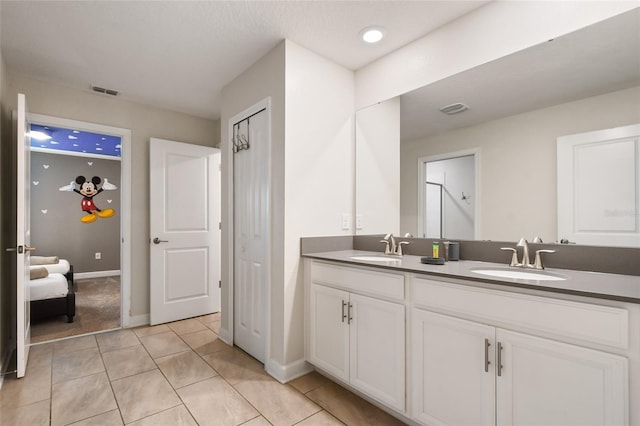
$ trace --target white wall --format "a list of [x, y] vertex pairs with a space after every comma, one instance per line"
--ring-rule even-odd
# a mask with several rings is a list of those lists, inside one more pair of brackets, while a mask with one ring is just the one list
[[437, 155], [479, 147], [480, 153], [479, 171], [480, 179], [480, 192], [475, 200], [479, 203], [478, 238], [505, 241], [514, 241], [523, 236], [530, 239], [536, 235], [549, 242], [557, 240], [556, 201], [556, 139], [560, 136], [632, 124], [640, 122], [640, 109], [637, 104], [640, 97], [640, 87], [624, 90], [533, 111], [445, 133], [424, 139], [401, 143], [401, 211], [402, 229], [414, 229], [417, 225], [417, 159], [422, 156]]
[[400, 98], [396, 97], [360, 110], [356, 114], [356, 215], [362, 218], [362, 227], [355, 230], [359, 234], [385, 234], [391, 232], [399, 236], [401, 232], [399, 211], [398, 206], [400, 202]]
[[353, 229], [342, 230], [341, 218], [343, 214], [353, 215], [354, 183], [354, 73], [292, 42], [286, 41], [286, 50], [285, 219], [284, 284], [285, 288], [284, 311], [284, 365], [304, 358], [303, 343], [303, 284], [299, 250], [301, 237], [312, 236], [351, 235]]
[[[231, 339], [231, 323], [233, 319], [229, 314], [231, 303], [230, 285], [233, 269], [233, 251], [229, 249], [233, 239], [232, 221], [233, 217], [233, 153], [231, 147], [231, 137], [228, 133], [228, 123], [231, 118], [266, 98], [271, 98], [271, 233], [272, 238], [270, 250], [274, 259], [282, 259], [284, 248], [284, 193], [285, 101], [285, 43], [281, 42], [244, 72], [222, 89], [221, 129], [222, 179], [222, 276], [221, 333], [225, 339]], [[271, 339], [272, 355], [280, 359], [284, 359], [282, 348], [284, 324], [284, 287], [283, 262], [273, 261], [270, 266], [270, 305]]]
[[131, 222], [131, 316], [143, 318], [149, 313], [149, 191], [148, 168], [149, 138], [154, 137], [207, 146], [215, 146], [218, 141], [219, 129], [219, 122], [190, 116], [184, 114], [143, 105], [89, 92], [56, 85], [20, 74], [9, 72], [6, 97], [9, 108], [15, 109], [18, 92], [26, 94], [29, 112], [129, 129], [132, 131], [131, 164], [132, 170], [131, 185], [132, 189]]
[[[283, 41], [223, 89], [222, 123], [223, 185], [223, 203], [227, 205], [223, 212], [223, 247], [229, 247], [234, 232], [230, 225], [233, 190], [232, 157], [227, 126], [230, 118], [266, 98], [271, 97], [271, 113], [272, 145], [271, 156], [272, 222], [270, 306], [269, 320], [270, 328], [268, 370], [282, 379], [292, 364], [304, 365], [303, 293], [302, 272], [299, 266], [300, 237], [307, 236], [349, 235], [352, 230], [341, 230], [341, 217], [343, 213], [353, 214], [353, 142], [353, 92], [354, 88], [353, 73], [289, 41]], [[231, 301], [229, 286], [233, 264], [232, 253], [228, 250], [223, 256], [222, 319], [221, 328], [223, 336], [229, 337], [231, 316], [227, 315]]]
[[637, 7], [638, 1], [497, 1], [491, 2], [364, 67], [356, 72], [356, 108], [361, 108], [402, 94], [463, 71], [571, 32]]

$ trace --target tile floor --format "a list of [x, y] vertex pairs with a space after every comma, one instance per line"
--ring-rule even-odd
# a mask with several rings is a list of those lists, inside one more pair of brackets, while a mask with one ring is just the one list
[[166, 425], [244, 425], [249, 426], [274, 425], [402, 425], [399, 421], [350, 392], [316, 373], [308, 374], [283, 386], [265, 373], [261, 364], [239, 349], [228, 346], [216, 337], [220, 324], [218, 313], [205, 316], [152, 327], [125, 329], [107, 333], [73, 338], [32, 347], [26, 376], [22, 379], [6, 376], [0, 395], [0, 425]]

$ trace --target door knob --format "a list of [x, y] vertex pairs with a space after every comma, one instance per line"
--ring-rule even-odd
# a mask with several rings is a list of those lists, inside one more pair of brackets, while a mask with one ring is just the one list
[[154, 244], [159, 244], [163, 242], [168, 242], [168, 240], [162, 240], [157, 237], [156, 237], [152, 240]]
[[29, 252], [34, 251], [37, 249], [35, 247], [25, 246], [20, 245], [16, 248], [17, 247], [11, 247], [4, 249], [8, 252], [16, 252], [20, 254], [22, 254], [27, 251]]

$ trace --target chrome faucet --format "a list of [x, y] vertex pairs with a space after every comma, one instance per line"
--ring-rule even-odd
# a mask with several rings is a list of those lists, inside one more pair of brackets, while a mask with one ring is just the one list
[[410, 243], [406, 241], [401, 241], [397, 243], [392, 233], [388, 233], [380, 242], [386, 244], [384, 254], [388, 255], [392, 255], [403, 256], [402, 246]]
[[526, 268], [532, 267], [532, 264], [530, 263], [529, 250], [528, 242], [525, 238], [521, 238], [518, 242], [516, 246], [518, 247], [522, 247], [523, 248], [522, 259], [519, 266]]
[[395, 254], [397, 248], [395, 239], [391, 233], [388, 233], [380, 242], [386, 244], [384, 254]]
[[[529, 247], [528, 243], [525, 238], [521, 238], [516, 245], [518, 247], [523, 247], [522, 260], [518, 261], [517, 253], [517, 249], [509, 247], [502, 247], [501, 250], [509, 251], [513, 252], [509, 267], [510, 266], [513, 267], [532, 268], [540, 270], [544, 268], [541, 257], [541, 253], [555, 253], [555, 250], [550, 250], [546, 249], [536, 250], [534, 264], [530, 264]], [[540, 243], [541, 241], [538, 237], [533, 241], [539, 240]]]
[[546, 249], [542, 249], [536, 251], [535, 261], [533, 267], [540, 270], [544, 269], [544, 265], [543, 265], [541, 257], [541, 253], [554, 253], [557, 251], [553, 250]]

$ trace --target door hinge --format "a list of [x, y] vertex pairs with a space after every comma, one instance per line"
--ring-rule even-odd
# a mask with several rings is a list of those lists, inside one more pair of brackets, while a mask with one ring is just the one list
[[219, 222], [219, 230], [221, 230], [221, 222]]
[[221, 288], [222, 281], [220, 279], [219, 284], [219, 288]]

